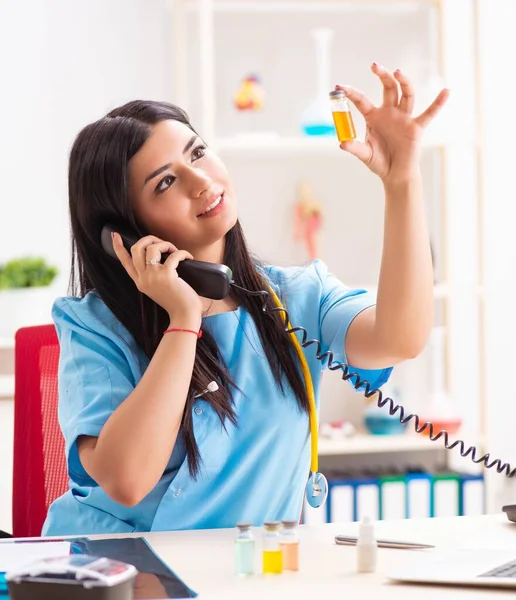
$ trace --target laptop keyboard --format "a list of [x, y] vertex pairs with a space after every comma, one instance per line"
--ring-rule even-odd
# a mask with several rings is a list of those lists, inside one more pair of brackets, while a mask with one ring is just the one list
[[516, 578], [516, 560], [506, 563], [479, 576], [480, 577], [495, 577], [512, 578]]

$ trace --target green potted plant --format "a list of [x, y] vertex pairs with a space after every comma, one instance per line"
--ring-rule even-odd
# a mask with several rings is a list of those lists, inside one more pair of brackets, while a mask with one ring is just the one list
[[54, 297], [51, 287], [58, 273], [57, 268], [48, 264], [42, 257], [20, 257], [0, 265], [0, 336], [11, 336], [22, 326], [42, 324], [51, 322], [50, 310]]

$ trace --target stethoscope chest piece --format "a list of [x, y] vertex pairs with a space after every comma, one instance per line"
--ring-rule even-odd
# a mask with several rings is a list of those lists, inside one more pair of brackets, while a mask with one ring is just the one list
[[322, 474], [318, 472], [310, 474], [305, 490], [306, 499], [308, 504], [309, 505], [314, 508], [319, 508], [325, 503], [328, 493], [328, 483], [326, 477]]

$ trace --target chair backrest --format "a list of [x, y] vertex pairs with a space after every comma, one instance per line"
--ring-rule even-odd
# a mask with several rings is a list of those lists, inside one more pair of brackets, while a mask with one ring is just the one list
[[39, 536], [49, 507], [53, 500], [66, 491], [68, 484], [64, 440], [58, 424], [58, 380], [59, 344], [54, 325], [48, 325], [25, 327], [18, 330], [15, 337], [15, 372], [13, 482], [13, 535], [17, 537]]

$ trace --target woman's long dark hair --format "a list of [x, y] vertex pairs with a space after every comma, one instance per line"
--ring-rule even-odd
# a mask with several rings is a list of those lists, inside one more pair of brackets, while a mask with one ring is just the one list
[[[165, 310], [139, 291], [119, 262], [107, 256], [100, 244], [101, 229], [106, 222], [121, 225], [137, 238], [150, 233], [135, 219], [129, 193], [129, 161], [141, 148], [149, 136], [153, 125], [167, 119], [179, 121], [194, 131], [185, 112], [172, 104], [148, 101], [134, 101], [112, 111], [105, 117], [85, 127], [78, 135], [71, 150], [69, 166], [69, 205], [72, 235], [71, 294], [82, 296], [94, 289], [116, 317], [132, 335], [139, 346], [150, 359], [158, 346], [169, 319]], [[199, 471], [201, 459], [193, 431], [192, 408], [195, 393], [200, 393], [213, 379], [219, 383], [219, 390], [206, 395], [205, 400], [215, 409], [223, 424], [226, 418], [236, 424], [231, 392], [235, 387], [213, 337], [205, 330], [198, 342], [193, 372], [181, 426], [190, 472], [195, 477]], [[232, 287], [231, 296], [249, 312], [257, 327], [269, 365], [280, 390], [287, 384], [293, 391], [301, 410], [309, 412], [308, 398], [292, 347], [278, 313], [263, 315], [263, 298], [249, 295]], [[231, 268], [236, 282], [241, 286], [252, 291], [267, 289], [257, 261], [249, 252], [239, 221], [226, 235], [224, 263]]]

